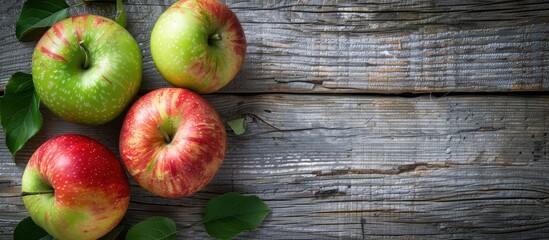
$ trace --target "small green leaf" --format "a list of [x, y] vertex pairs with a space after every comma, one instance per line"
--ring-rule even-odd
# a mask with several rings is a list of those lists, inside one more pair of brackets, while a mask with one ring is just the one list
[[116, 17], [115, 21], [123, 27], [126, 28], [127, 23], [126, 18], [126, 14], [124, 9], [123, 0], [117, 0], [117, 6]]
[[244, 134], [246, 130], [245, 123], [245, 118], [243, 117], [240, 118], [231, 120], [230, 119], [227, 123], [236, 135], [240, 135]]
[[65, 0], [27, 0], [23, 5], [18, 21], [16, 23], [16, 37], [20, 40], [24, 40], [25, 36], [39, 30], [42, 30], [39, 35], [43, 34], [44, 29], [52, 26], [59, 21], [64, 19], [67, 17], [69, 5], [67, 4]]
[[169, 218], [165, 217], [152, 217], [138, 223], [129, 229], [126, 235], [126, 240], [164, 240], [175, 239], [177, 230], [175, 222]]
[[114, 240], [118, 239], [118, 236], [122, 233], [125, 228], [125, 226], [123, 225], [119, 225], [113, 229], [108, 233], [100, 238], [99, 240]]
[[17, 240], [40, 239], [46, 236], [48, 236], [48, 233], [40, 227], [34, 223], [34, 222], [31, 217], [28, 217], [19, 222], [14, 231], [13, 236], [13, 240]]
[[235, 193], [228, 193], [212, 199], [208, 202], [205, 212], [204, 223], [207, 233], [214, 238], [227, 239], [233, 238], [242, 232], [256, 229], [263, 221], [266, 216], [271, 212], [271, 209], [260, 199], [256, 196], [245, 196]]
[[41, 129], [42, 125], [42, 116], [39, 110], [40, 100], [34, 89], [32, 79], [32, 75], [24, 73], [18, 72], [13, 74], [6, 86], [4, 94], [0, 99], [0, 121], [6, 135], [6, 144], [8, 148], [13, 155], [23, 147], [25, 143]]

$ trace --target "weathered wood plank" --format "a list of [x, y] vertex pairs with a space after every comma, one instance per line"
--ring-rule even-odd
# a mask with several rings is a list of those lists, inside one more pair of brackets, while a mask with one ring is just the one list
[[[249, 44], [247, 57], [241, 72], [231, 84], [221, 91], [226, 92], [372, 92], [389, 93], [412, 92], [473, 92], [496, 91], [546, 91], [549, 87], [549, 4], [545, 1], [499, 1], [489, 2], [444, 0], [404, 1], [339, 1], [335, 2], [318, 0], [302, 1], [240, 1], [226, 0], [227, 4], [233, 9], [243, 24]], [[134, 35], [143, 51], [144, 73], [142, 92], [168, 85], [159, 75], [151, 59], [149, 48], [149, 35], [156, 19], [173, 1], [128, 0], [126, 4], [130, 32]], [[2, 3], [0, 20], [0, 86], [4, 86], [11, 75], [17, 71], [29, 71], [34, 42], [20, 44], [14, 36], [15, 23], [23, 1], [7, 0]], [[71, 10], [72, 15], [86, 12], [114, 16], [114, 4], [97, 3]]]
[[[249, 96], [213, 95], [207, 96], [224, 120], [246, 116], [247, 133], [238, 137], [230, 132], [227, 157], [218, 175], [203, 191], [191, 197], [177, 200], [154, 197], [132, 183], [132, 202], [125, 221], [131, 224], [150, 216], [159, 215], [173, 217], [181, 228], [200, 220], [206, 201], [219, 194], [231, 191], [259, 195], [273, 210], [259, 230], [245, 234], [242, 238], [267, 239], [358, 239], [365, 238], [410, 239], [427, 237], [465, 239], [541, 239], [549, 235], [549, 158], [547, 154], [549, 147], [549, 96], [457, 96], [434, 98], [428, 96], [411, 98], [352, 95], [304, 95], [266, 94]], [[19, 220], [27, 215], [20, 196], [20, 179], [26, 160], [37, 146], [50, 137], [63, 133], [82, 133], [100, 140], [117, 153], [117, 136], [121, 119], [98, 128], [66, 123], [46, 111], [44, 128], [21, 153], [14, 163], [4, 145], [0, 145], [0, 238], [8, 238]], [[205, 234], [201, 226], [180, 233], [180, 237], [203, 238]]]

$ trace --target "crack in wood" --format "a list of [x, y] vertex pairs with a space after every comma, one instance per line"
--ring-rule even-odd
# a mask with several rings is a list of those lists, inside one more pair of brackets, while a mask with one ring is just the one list
[[489, 126], [491, 127], [482, 127], [471, 129], [466, 129], [458, 130], [455, 134], [463, 133], [478, 132], [491, 132], [498, 131], [506, 129], [505, 127], [495, 127]]
[[347, 193], [336, 188], [335, 189], [321, 190], [315, 192], [314, 194], [314, 198], [318, 198], [323, 199], [330, 197], [340, 196], [344, 196], [348, 194]]
[[353, 169], [349, 168], [345, 169], [337, 169], [326, 172], [318, 170], [311, 173], [317, 176], [336, 176], [341, 175], [364, 174], [374, 174], [393, 175], [397, 175], [416, 171], [430, 170], [434, 170], [444, 168], [449, 168], [451, 164], [447, 163], [441, 164], [419, 163], [415, 163], [413, 164], [409, 164], [403, 165], [389, 169]]

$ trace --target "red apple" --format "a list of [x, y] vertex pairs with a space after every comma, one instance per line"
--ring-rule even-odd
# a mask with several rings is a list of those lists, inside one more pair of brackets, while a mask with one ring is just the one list
[[189, 90], [178, 88], [162, 88], [148, 93], [136, 101], [127, 114], [123, 123], [120, 136], [120, 154], [128, 172], [140, 186], [153, 193], [162, 197], [177, 198], [192, 194], [204, 187], [213, 177], [221, 165], [225, 155], [226, 145], [226, 133], [223, 123], [209, 103], [199, 95]]
[[152, 58], [159, 72], [165, 80], [175, 86], [190, 89], [199, 93], [209, 93], [217, 91], [226, 85], [233, 79], [240, 69], [244, 60], [247, 45], [243, 29], [235, 14], [224, 4], [217, 0], [181, 0], [176, 2], [159, 17], [151, 33], [150, 46]]
[[122, 166], [116, 156], [102, 144], [90, 138], [80, 135], [61, 135], [47, 141], [35, 151], [27, 165], [22, 178], [22, 193], [24, 203], [33, 221], [51, 235], [58, 239], [96, 239], [104, 235], [114, 228], [122, 219], [128, 207], [130, 195], [128, 180]]

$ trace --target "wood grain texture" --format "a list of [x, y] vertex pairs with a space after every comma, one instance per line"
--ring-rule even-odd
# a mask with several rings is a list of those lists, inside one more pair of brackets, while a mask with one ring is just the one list
[[[403, 1], [300, 0], [296, 1], [250, 0], [225, 0], [242, 22], [248, 41], [248, 51], [242, 71], [220, 94], [206, 96], [225, 121], [244, 116], [248, 132], [240, 136], [228, 132], [228, 150], [226, 159], [216, 178], [201, 192], [185, 199], [166, 199], [153, 196], [132, 182], [132, 201], [124, 223], [131, 225], [148, 217], [158, 215], [172, 217], [182, 229], [201, 220], [205, 205], [211, 198], [230, 191], [258, 195], [274, 210], [257, 231], [241, 235], [242, 239], [541, 239], [549, 237], [549, 143], [549, 97], [542, 94], [524, 95], [523, 91], [548, 91], [549, 84], [549, 3], [542, 1], [407, 0]], [[28, 159], [37, 147], [51, 137], [65, 133], [80, 133], [99, 140], [118, 155], [118, 135], [122, 116], [107, 125], [92, 127], [63, 122], [43, 107], [44, 127], [13, 160], [4, 144], [0, 144], [0, 239], [10, 239], [16, 224], [27, 215], [20, 196], [21, 175]], [[126, 0], [128, 28], [138, 42], [143, 54], [144, 71], [141, 93], [169, 85], [159, 76], [150, 55], [149, 44], [150, 33], [156, 18], [176, 0]], [[15, 37], [15, 24], [23, 1], [4, 0], [0, 6], [0, 89], [4, 87], [10, 76], [17, 71], [30, 72], [31, 56], [36, 42], [19, 42]], [[69, 10], [71, 14], [92, 13], [112, 17], [115, 13], [115, 4], [99, 2]], [[179, 232], [178, 239], [207, 239], [202, 225]], [[355, 94], [360, 93], [402, 93], [438, 92], [442, 94], [413, 97]], [[447, 92], [515, 92], [519, 95], [487, 94], [451, 94]], [[72, 5], [80, 0], [68, 0]], [[2, 133], [0, 142], [6, 142]]]
[[[242, 235], [242, 239], [419, 239], [428, 238], [451, 239], [542, 239], [549, 235], [549, 156], [549, 112], [549, 96], [455, 96], [438, 98], [426, 96], [413, 98], [354, 95], [314, 95], [264, 94], [260, 95], [211, 95], [207, 97], [224, 121], [245, 116], [247, 129], [244, 135], [237, 136], [228, 131], [228, 150], [226, 160], [214, 180], [200, 193], [184, 199], [164, 199], [150, 195], [132, 183], [131, 205], [124, 223], [132, 224], [150, 216], [161, 215], [173, 218], [181, 228], [201, 220], [206, 202], [213, 197], [231, 191], [260, 196], [273, 210], [259, 230]], [[116, 153], [120, 118], [104, 126], [92, 127], [66, 123], [46, 111], [43, 130], [22, 151], [14, 163], [5, 146], [0, 145], [0, 238], [9, 238], [17, 222], [27, 215], [20, 196], [20, 177], [29, 156], [42, 143], [51, 137], [64, 133], [81, 133], [100, 140]], [[179, 233], [179, 238], [206, 238], [203, 227], [198, 226]]]
[[[290, 1], [268, 1], [262, 0], [244, 1], [226, 0], [227, 5], [232, 8], [239, 18], [245, 30], [249, 46], [243, 69], [231, 84], [221, 91], [231, 93], [256, 92], [374, 92], [379, 93], [434, 92], [539, 91], [546, 91], [549, 87], [549, 4], [545, 1], [456, 1], [452, 0], [386, 1], [354, 1], [348, 0], [334, 1], [312, 0]], [[128, 0], [126, 7], [128, 19], [128, 29], [135, 37], [143, 52], [144, 72], [142, 92], [169, 85], [159, 75], [150, 56], [149, 43], [150, 32], [158, 16], [174, 1]], [[11, 75], [17, 71], [30, 72], [31, 57], [35, 42], [20, 43], [14, 36], [16, 20], [23, 1], [7, 0], [0, 5], [0, 87], [4, 86]], [[94, 3], [71, 9], [71, 14], [92, 13], [114, 17], [114, 3]]]

